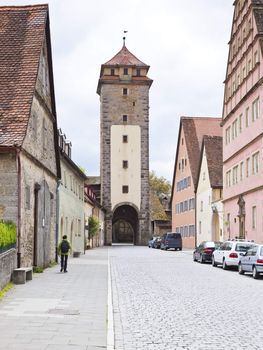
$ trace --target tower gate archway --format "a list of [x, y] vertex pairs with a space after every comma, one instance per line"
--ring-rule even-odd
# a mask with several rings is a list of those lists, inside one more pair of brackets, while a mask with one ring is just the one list
[[129, 205], [121, 205], [115, 209], [113, 214], [112, 225], [112, 243], [129, 243], [134, 244], [138, 235], [139, 224], [138, 219], [138, 213], [135, 208]]

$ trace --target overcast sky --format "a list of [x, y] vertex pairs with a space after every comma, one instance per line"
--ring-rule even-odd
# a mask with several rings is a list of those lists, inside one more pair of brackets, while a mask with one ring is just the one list
[[[233, 0], [116, 0], [49, 0], [49, 4], [56, 100], [58, 124], [66, 134], [67, 138], [72, 141], [73, 147], [72, 157], [75, 163], [85, 168], [88, 175], [99, 175], [99, 97], [96, 93], [101, 64], [112, 58], [122, 47], [123, 30], [128, 30], [126, 44], [127, 48], [142, 61], [150, 65], [149, 75], [154, 81], [150, 91], [150, 169], [172, 181], [175, 154], [180, 116], [212, 116], [221, 117], [223, 97], [223, 82], [225, 75], [233, 8]], [[16, 0], [5, 1], [0, 0], [0, 5], [21, 5], [41, 3], [41, 1], [30, 0], [26, 1]]]

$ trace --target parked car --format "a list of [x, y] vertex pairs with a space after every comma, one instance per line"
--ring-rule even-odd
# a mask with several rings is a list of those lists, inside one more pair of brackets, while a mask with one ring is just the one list
[[252, 272], [252, 275], [254, 279], [260, 278], [259, 277], [261, 272], [262, 274], [263, 272], [263, 245], [255, 245], [255, 246], [247, 250], [247, 252], [242, 256], [240, 258], [238, 269], [239, 274], [243, 274], [246, 272]]
[[163, 250], [167, 250], [171, 248], [173, 248], [176, 250], [182, 250], [182, 238], [180, 233], [178, 233], [168, 232], [162, 236], [161, 243], [161, 247], [159, 247]]
[[150, 240], [148, 242], [148, 247], [151, 248], [152, 248], [152, 246], [154, 241], [154, 237], [150, 238]]
[[152, 247], [156, 249], [160, 249], [161, 245], [161, 237], [156, 237], [156, 238], [153, 243]]
[[222, 244], [222, 242], [208, 241], [204, 241], [194, 250], [193, 255], [193, 261], [198, 261], [201, 263], [208, 262], [212, 262], [212, 253], [213, 253], [215, 249], [219, 249], [219, 248]]
[[230, 267], [236, 267], [237, 269], [240, 259], [240, 258], [243, 254], [247, 252], [247, 250], [255, 246], [255, 243], [249, 241], [239, 240], [231, 240], [229, 241], [225, 241], [218, 250], [215, 250], [212, 255], [212, 266], [222, 265], [224, 269], [228, 269]]

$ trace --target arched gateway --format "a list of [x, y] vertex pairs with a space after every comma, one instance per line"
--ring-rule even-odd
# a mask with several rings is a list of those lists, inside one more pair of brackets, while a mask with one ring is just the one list
[[101, 110], [100, 116], [101, 134], [101, 175], [101, 203], [105, 210], [105, 244], [110, 245], [114, 243], [133, 243], [139, 245], [146, 245], [149, 238], [150, 230], [149, 199], [149, 89], [153, 81], [146, 76], [150, 67], [138, 59], [125, 47], [125, 40], [122, 49], [110, 60], [101, 66], [101, 71], [97, 91], [100, 96]]
[[121, 205], [115, 210], [113, 214], [112, 225], [112, 243], [130, 243], [135, 244], [138, 240], [138, 214], [136, 210], [132, 206], [128, 205]]

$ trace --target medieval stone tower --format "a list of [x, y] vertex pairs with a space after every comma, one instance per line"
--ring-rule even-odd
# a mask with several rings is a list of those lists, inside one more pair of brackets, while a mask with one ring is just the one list
[[105, 244], [110, 245], [114, 243], [133, 243], [137, 245], [143, 245], [147, 243], [150, 227], [149, 202], [149, 89], [153, 81], [146, 76], [150, 67], [139, 60], [125, 47], [125, 40], [122, 49], [110, 60], [101, 66], [100, 78], [98, 84], [97, 92], [100, 96], [101, 154], [100, 164], [101, 184], [101, 203], [106, 210], [105, 223]]

